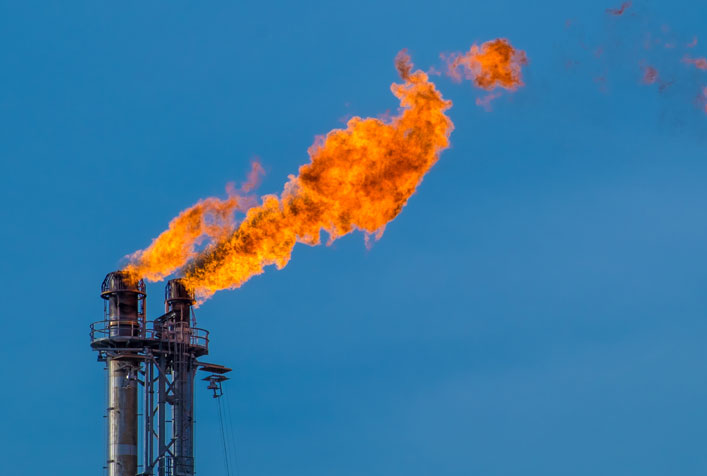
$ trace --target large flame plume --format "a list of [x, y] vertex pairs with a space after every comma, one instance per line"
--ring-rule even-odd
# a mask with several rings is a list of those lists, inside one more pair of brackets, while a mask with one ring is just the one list
[[[426, 174], [439, 158], [441, 151], [448, 147], [453, 124], [445, 112], [453, 103], [445, 100], [424, 71], [414, 71], [408, 53], [401, 51], [394, 62], [403, 82], [391, 84], [391, 90], [400, 102], [400, 114], [389, 118], [351, 118], [344, 129], [336, 129], [317, 139], [309, 149], [310, 162], [300, 167], [298, 176], [290, 176], [280, 196], [266, 195], [257, 207], [247, 194], [263, 169], [256, 163], [248, 183], [235, 190], [232, 186], [226, 199], [208, 198], [180, 213], [150, 246], [129, 256], [130, 262], [126, 269], [132, 276], [158, 281], [178, 271], [201, 303], [219, 290], [238, 288], [253, 276], [263, 273], [266, 266], [273, 265], [280, 269], [288, 263], [296, 243], [319, 245], [323, 230], [327, 233], [329, 243], [356, 230], [364, 231], [366, 238], [381, 238], [387, 224], [399, 214]], [[502, 50], [507, 40], [496, 40], [478, 50], [481, 67], [477, 85], [489, 90], [498, 86], [513, 89], [521, 85], [519, 66], [526, 56], [511, 49], [508, 57]], [[235, 224], [234, 215], [238, 210], [246, 214], [240, 223]]]

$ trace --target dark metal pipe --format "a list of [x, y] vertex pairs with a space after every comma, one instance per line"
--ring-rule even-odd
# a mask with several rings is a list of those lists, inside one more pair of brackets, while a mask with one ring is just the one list
[[175, 458], [175, 476], [190, 476], [194, 474], [194, 465], [193, 450], [194, 398], [193, 391], [195, 370], [194, 365], [194, 358], [190, 350], [192, 331], [190, 327], [191, 307], [194, 303], [193, 295], [178, 278], [168, 281], [165, 290], [165, 313], [173, 312], [175, 316], [173, 325], [174, 333], [174, 359], [172, 365], [172, 371], [175, 401], [173, 407], [173, 435], [175, 442], [174, 454]]
[[174, 311], [176, 315], [175, 322], [184, 322], [189, 325], [191, 314], [191, 306], [195, 303], [193, 293], [187, 289], [181, 279], [173, 279], [167, 282], [165, 289], [165, 313]]
[[136, 337], [140, 335], [144, 324], [144, 301], [146, 296], [144, 282], [133, 278], [127, 273], [123, 271], [116, 271], [108, 274], [103, 281], [101, 288], [101, 297], [107, 301], [107, 318], [111, 337], [121, 336]]
[[[127, 359], [120, 359], [110, 356], [106, 359], [108, 374], [108, 459], [107, 464], [108, 476], [137, 476], [138, 460], [138, 392], [137, 377], [140, 365], [139, 361]], [[146, 296], [144, 282], [132, 280], [125, 272], [117, 271], [108, 274], [101, 285], [101, 297], [107, 301], [107, 309], [106, 316], [110, 338], [130, 338], [142, 336], [144, 328], [144, 301]], [[115, 357], [121, 356], [120, 352]]]

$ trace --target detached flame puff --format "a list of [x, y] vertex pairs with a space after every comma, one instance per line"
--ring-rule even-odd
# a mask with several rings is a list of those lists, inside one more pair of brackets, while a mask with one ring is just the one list
[[515, 49], [507, 39], [502, 38], [487, 42], [479, 46], [473, 44], [467, 53], [453, 53], [447, 57], [448, 73], [454, 80], [461, 81], [462, 77], [472, 81], [477, 87], [488, 90], [501, 87], [512, 91], [523, 85], [521, 72], [522, 66], [527, 65], [527, 58], [524, 51]]

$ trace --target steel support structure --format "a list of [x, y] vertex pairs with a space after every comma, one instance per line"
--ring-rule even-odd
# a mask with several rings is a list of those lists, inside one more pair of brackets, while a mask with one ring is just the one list
[[[208, 354], [208, 332], [193, 326], [193, 297], [179, 280], [168, 281], [165, 292], [165, 314], [152, 321], [145, 320], [145, 287], [142, 281], [135, 282], [124, 272], [108, 273], [103, 283], [101, 296], [106, 300], [104, 320], [91, 325], [91, 345], [99, 354], [99, 360], [106, 362], [108, 373], [108, 458], [106, 467], [108, 476], [193, 476], [195, 472], [194, 455], [194, 384], [196, 371], [201, 370], [221, 376], [231, 369], [217, 365], [198, 362], [197, 358]], [[138, 388], [142, 386], [142, 420], [138, 419]], [[141, 451], [137, 451], [139, 434], [141, 441]]]

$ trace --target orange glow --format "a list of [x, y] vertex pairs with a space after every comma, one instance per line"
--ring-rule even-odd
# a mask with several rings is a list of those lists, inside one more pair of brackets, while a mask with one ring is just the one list
[[655, 83], [658, 79], [658, 71], [653, 66], [647, 66], [643, 68], [644, 70], [644, 74], [642, 80], [643, 84], [651, 84]]
[[523, 85], [521, 71], [522, 66], [527, 64], [527, 58], [524, 51], [515, 49], [507, 39], [502, 38], [484, 43], [480, 46], [472, 45], [469, 51], [463, 54], [455, 53], [448, 57], [448, 74], [456, 80], [461, 81], [462, 75], [473, 82], [477, 87], [488, 90], [500, 87], [510, 90], [514, 90]]
[[[396, 58], [396, 66], [403, 82], [390, 87], [400, 102], [400, 113], [388, 119], [354, 117], [348, 121], [346, 129], [336, 129], [317, 139], [309, 149], [310, 162], [300, 167], [298, 176], [290, 176], [280, 196], [266, 195], [259, 206], [248, 209], [242, 222], [236, 226], [233, 221], [233, 213], [244, 208], [242, 197], [232, 196], [225, 200], [209, 198], [182, 212], [148, 248], [132, 255], [128, 271], [149, 280], [160, 280], [178, 270], [183, 274], [186, 285], [194, 290], [200, 303], [219, 290], [238, 288], [253, 276], [264, 272], [264, 266], [275, 265], [279, 270], [288, 263], [295, 243], [320, 244], [322, 231], [326, 231], [331, 242], [357, 229], [369, 236], [380, 238], [387, 224], [399, 214], [428, 171], [437, 161], [442, 150], [448, 147], [453, 125], [445, 113], [452, 103], [444, 99], [423, 71], [414, 71], [408, 55], [403, 51]], [[195, 250], [203, 239], [211, 242], [201, 253]]]
[[689, 56], [685, 56], [687, 57], [683, 58], [683, 62], [688, 64], [692, 64], [697, 68], [703, 70], [707, 70], [707, 58], [701, 57], [703, 58], [690, 58]]

